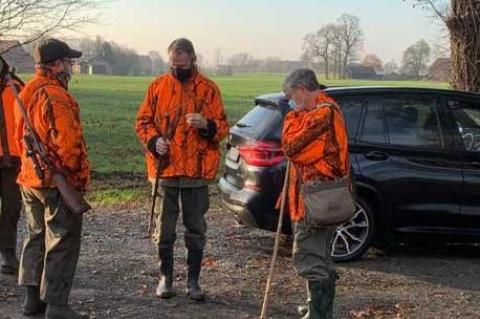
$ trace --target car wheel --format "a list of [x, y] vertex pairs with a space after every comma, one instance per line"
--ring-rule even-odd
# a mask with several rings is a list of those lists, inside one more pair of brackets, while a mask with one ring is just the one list
[[343, 224], [337, 227], [332, 244], [332, 251], [331, 255], [333, 260], [337, 262], [342, 262], [355, 260], [361, 258], [372, 242], [374, 230], [374, 219], [372, 210], [367, 202], [361, 198], [357, 198], [356, 211], [353, 217]]

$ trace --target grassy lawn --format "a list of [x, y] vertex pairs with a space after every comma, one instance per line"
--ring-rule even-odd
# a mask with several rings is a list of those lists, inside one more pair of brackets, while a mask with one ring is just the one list
[[[127, 201], [138, 196], [143, 182], [138, 181], [143, 177], [145, 168], [143, 151], [134, 131], [134, 122], [137, 109], [152, 78], [145, 77], [88, 76], [82, 75], [74, 77], [70, 86], [72, 92], [80, 104], [84, 129], [94, 174], [94, 185], [97, 190], [92, 196], [93, 200], [107, 204], [113, 201]], [[261, 94], [280, 91], [283, 75], [275, 74], [264, 74], [260, 75], [241, 75], [212, 77], [220, 86], [230, 122], [235, 122], [252, 107], [253, 98]], [[371, 81], [349, 80], [324, 80], [326, 86], [391, 86], [449, 88], [447, 83], [419, 81]]]

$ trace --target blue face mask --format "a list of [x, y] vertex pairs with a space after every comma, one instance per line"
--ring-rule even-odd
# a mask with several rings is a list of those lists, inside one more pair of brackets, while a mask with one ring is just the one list
[[296, 107], [296, 102], [294, 100], [290, 100], [289, 99], [288, 104], [290, 108], [291, 109], [295, 109]]

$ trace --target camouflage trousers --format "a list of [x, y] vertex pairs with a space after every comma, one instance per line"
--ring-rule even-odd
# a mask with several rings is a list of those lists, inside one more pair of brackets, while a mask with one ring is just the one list
[[1, 204], [0, 213], [0, 249], [15, 249], [17, 241], [17, 226], [22, 206], [21, 201], [21, 196], [19, 187], [16, 181], [18, 174], [18, 168], [0, 168], [0, 200]]
[[40, 298], [49, 304], [58, 305], [67, 305], [79, 256], [81, 239], [82, 223], [82, 216], [73, 214], [65, 205], [57, 189], [37, 189], [22, 187], [22, 194], [28, 228], [28, 233], [24, 245], [20, 264], [19, 279], [19, 284], [25, 286], [40, 286]]

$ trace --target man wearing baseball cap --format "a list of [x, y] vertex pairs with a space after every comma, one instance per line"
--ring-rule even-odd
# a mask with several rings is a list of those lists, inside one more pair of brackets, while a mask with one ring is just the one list
[[[33, 316], [46, 312], [46, 319], [79, 319], [88, 317], [77, 313], [67, 305], [80, 250], [82, 223], [82, 215], [73, 214], [65, 204], [52, 179], [53, 174], [46, 168], [42, 179], [36, 174], [32, 159], [28, 156], [23, 138], [25, 131], [25, 122], [17, 106], [15, 115], [16, 121], [16, 140], [19, 147], [21, 159], [21, 168], [17, 182], [20, 184], [28, 228], [20, 263], [19, 284], [25, 287], [24, 315]], [[71, 49], [65, 42], [49, 38], [41, 41], [34, 50], [34, 57], [36, 64], [36, 74], [26, 85], [20, 96], [33, 129], [57, 168], [60, 168], [68, 183], [79, 191], [85, 191], [90, 179], [90, 169], [79, 114], [79, 107], [75, 99], [68, 91], [68, 83], [71, 78], [73, 59], [81, 56], [82, 52]]]

